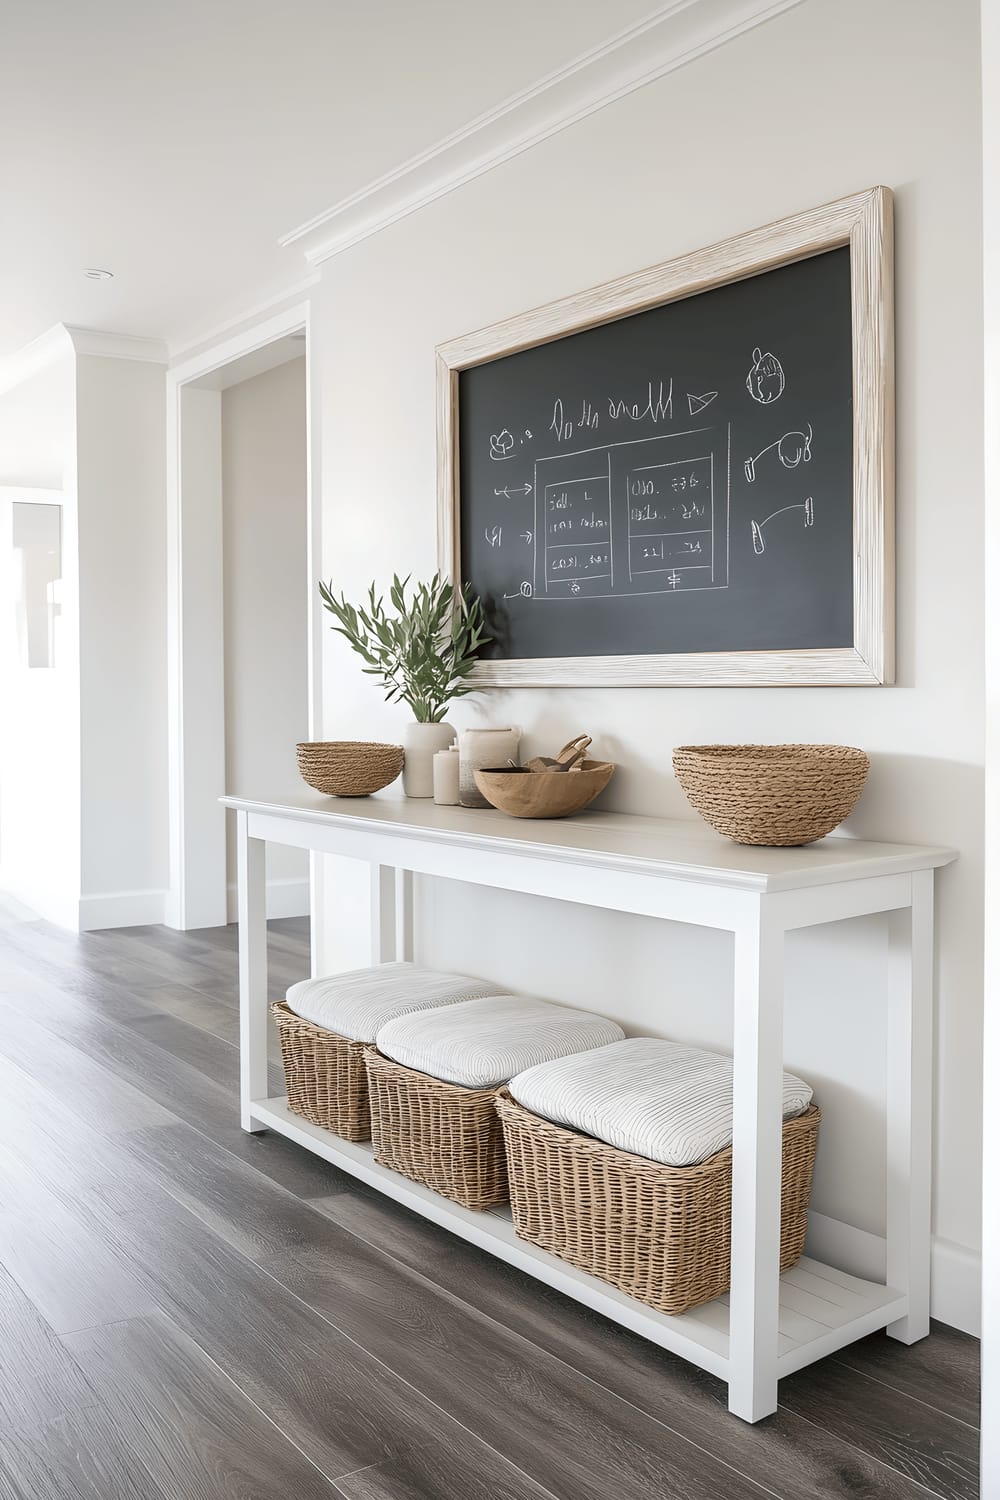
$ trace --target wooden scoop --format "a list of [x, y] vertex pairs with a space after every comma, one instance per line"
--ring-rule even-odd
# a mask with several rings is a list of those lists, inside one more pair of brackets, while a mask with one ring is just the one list
[[581, 734], [565, 744], [555, 757], [535, 756], [524, 763], [524, 769], [536, 772], [559, 772], [568, 771], [585, 758], [587, 750], [593, 740], [589, 735]]

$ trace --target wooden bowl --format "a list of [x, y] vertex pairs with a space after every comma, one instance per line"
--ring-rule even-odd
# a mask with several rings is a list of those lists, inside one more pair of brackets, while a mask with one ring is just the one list
[[366, 796], [390, 784], [399, 774], [403, 766], [404, 752], [401, 746], [372, 742], [304, 742], [296, 746], [299, 771], [308, 785], [325, 794], [346, 797]]
[[808, 844], [828, 834], [851, 813], [861, 794], [870, 766], [868, 754], [857, 748], [837, 745], [803, 744], [795, 745], [710, 745], [677, 747], [673, 754], [674, 772], [690, 803], [715, 830], [737, 843], [770, 846], [796, 846]]
[[477, 786], [492, 806], [511, 816], [530, 818], [557, 818], [571, 815], [585, 808], [606, 787], [616, 769], [613, 763], [584, 760], [579, 768], [568, 772], [532, 771], [522, 768], [477, 769], [474, 774]]

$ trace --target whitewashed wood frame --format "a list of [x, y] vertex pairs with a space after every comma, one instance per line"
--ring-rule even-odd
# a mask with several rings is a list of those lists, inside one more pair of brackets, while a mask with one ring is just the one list
[[880, 685], [894, 681], [894, 516], [893, 222], [891, 190], [875, 187], [542, 306], [437, 347], [438, 545], [440, 569], [457, 580], [460, 573], [459, 422], [459, 375], [464, 369], [843, 246], [850, 247], [854, 429], [853, 468], [854, 643], [844, 648], [489, 660], [478, 665], [473, 676], [480, 686], [711, 686]]

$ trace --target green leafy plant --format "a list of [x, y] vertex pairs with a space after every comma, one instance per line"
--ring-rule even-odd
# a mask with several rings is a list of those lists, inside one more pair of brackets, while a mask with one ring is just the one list
[[438, 572], [429, 583], [415, 584], [408, 600], [406, 592], [411, 580], [394, 576], [388, 597], [395, 613], [387, 612], [382, 596], [376, 598], [374, 582], [369, 588], [367, 606], [355, 607], [332, 593], [332, 586], [320, 582], [321, 601], [339, 622], [330, 627], [345, 637], [365, 662], [364, 673], [381, 678], [386, 700], [407, 702], [419, 723], [441, 722], [451, 701], [476, 690], [469, 678], [476, 663], [480, 647], [492, 638], [486, 633], [482, 604], [467, 585], [459, 591]]

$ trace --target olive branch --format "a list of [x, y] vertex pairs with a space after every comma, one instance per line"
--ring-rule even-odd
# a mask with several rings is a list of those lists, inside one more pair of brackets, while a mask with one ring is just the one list
[[387, 702], [402, 701], [408, 704], [419, 723], [441, 722], [451, 701], [477, 690], [469, 679], [477, 661], [480, 648], [492, 638], [486, 632], [482, 604], [467, 584], [460, 590], [438, 572], [429, 583], [414, 584], [411, 599], [406, 599], [411, 575], [402, 580], [394, 575], [388, 598], [395, 613], [387, 612], [382, 596], [376, 597], [374, 582], [369, 588], [366, 606], [356, 607], [333, 594], [331, 585], [319, 582], [322, 603], [338, 622], [330, 627], [343, 636], [364, 660], [363, 672], [381, 679]]

